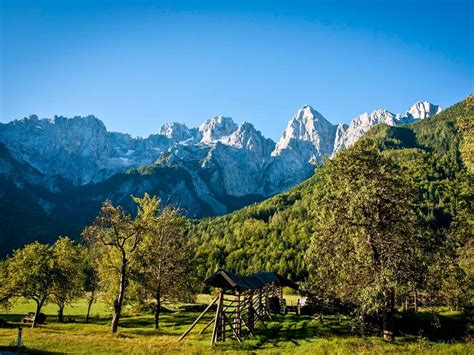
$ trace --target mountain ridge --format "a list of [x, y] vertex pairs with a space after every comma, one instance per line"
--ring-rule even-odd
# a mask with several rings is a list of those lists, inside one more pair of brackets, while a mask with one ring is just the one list
[[[163, 124], [158, 131], [145, 138], [138, 137], [134, 138], [126, 133], [108, 131], [101, 120], [92, 115], [83, 117], [77, 116], [70, 118], [55, 116], [50, 119], [40, 119], [34, 114], [22, 119], [0, 124], [0, 141], [6, 145], [11, 153], [17, 160], [26, 162], [46, 176], [60, 175], [75, 185], [82, 185], [104, 181], [116, 173], [146, 165], [167, 161], [164, 157], [167, 153], [182, 155], [179, 151], [183, 146], [196, 146], [196, 152], [203, 149], [210, 153], [216, 144], [244, 149], [252, 153], [252, 159], [262, 162], [261, 169], [271, 166], [268, 171], [261, 171], [260, 175], [268, 178], [262, 185], [270, 186], [262, 191], [267, 196], [283, 191], [306, 177], [325, 157], [330, 156], [351, 145], [375, 124], [382, 123], [397, 125], [428, 117], [440, 111], [439, 106], [418, 101], [408, 109], [404, 115], [395, 115], [386, 110], [375, 110], [371, 114], [365, 113], [358, 116], [347, 126], [343, 124], [333, 125], [321, 114], [309, 105], [302, 106], [290, 121], [278, 142], [268, 139], [249, 122], [238, 125], [230, 117], [216, 116], [210, 118], [197, 127], [189, 128], [184, 123], [172, 122]], [[301, 174], [292, 179], [278, 171], [274, 171], [281, 163], [270, 164], [272, 160], [282, 160], [294, 170], [302, 170]], [[242, 137], [246, 134], [253, 137]]]
[[[31, 241], [37, 239], [48, 240], [59, 233], [77, 236], [84, 225], [89, 224], [105, 199], [133, 209], [130, 195], [143, 195], [146, 191], [155, 194], [166, 203], [182, 209], [187, 216], [194, 218], [222, 215], [288, 190], [313, 175], [315, 169], [325, 159], [335, 155], [333, 148], [337, 139], [346, 144], [348, 125], [333, 125], [311, 106], [305, 104], [291, 120], [278, 143], [266, 137], [249, 122], [238, 125], [230, 118], [223, 116], [214, 116], [198, 127], [188, 128], [185, 124], [173, 123], [165, 124], [155, 133], [146, 138], [134, 138], [128, 134], [108, 131], [102, 121], [93, 116], [67, 118], [58, 115], [51, 119], [40, 119], [34, 115], [27, 118], [0, 125], [0, 175], [3, 190], [3, 225], [12, 227], [0, 231], [0, 245], [14, 239]], [[416, 104], [411, 121], [422, 120], [430, 115], [430, 106]], [[17, 222], [25, 218], [37, 222], [35, 226], [25, 222], [25, 229], [16, 230]], [[392, 125], [404, 124], [401, 115], [390, 115]], [[28, 212], [22, 211], [16, 200], [28, 201]], [[364, 129], [369, 129], [381, 120], [367, 121]], [[18, 206], [13, 214], [8, 210], [10, 205]], [[363, 129], [360, 137], [366, 133]]]

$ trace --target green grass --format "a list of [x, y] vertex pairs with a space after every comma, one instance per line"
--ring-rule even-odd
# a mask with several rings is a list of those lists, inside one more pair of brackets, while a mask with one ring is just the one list
[[[282, 353], [310, 354], [315, 353], [341, 354], [352, 353], [454, 353], [465, 354], [474, 353], [474, 346], [468, 341], [458, 341], [452, 344], [444, 342], [431, 341], [422, 336], [413, 335], [398, 337], [394, 343], [388, 344], [375, 337], [358, 337], [350, 334], [346, 322], [335, 316], [326, 317], [322, 322], [313, 321], [309, 316], [288, 315], [275, 317], [272, 321], [267, 323], [268, 332], [260, 326], [255, 337], [245, 339], [242, 345], [231, 339], [210, 347], [210, 329], [203, 335], [196, 334], [213, 315], [209, 314], [182, 342], [177, 342], [178, 338], [196, 318], [198, 313], [171, 312], [162, 314], [159, 331], [152, 329], [152, 315], [132, 315], [130, 310], [122, 320], [118, 336], [109, 335], [110, 311], [107, 306], [101, 303], [94, 304], [91, 313], [93, 317], [91, 323], [85, 325], [84, 320], [86, 302], [79, 302], [65, 308], [65, 316], [74, 319], [74, 323], [56, 323], [57, 308], [53, 305], [47, 305], [42, 311], [48, 315], [47, 323], [35, 329], [23, 328], [24, 352], [66, 353], [207, 353], [211, 352]], [[33, 303], [19, 302], [7, 312], [0, 314], [1, 318], [16, 326], [23, 315], [35, 309]], [[0, 328], [0, 352], [13, 349], [17, 332], [16, 328]], [[207, 295], [200, 295], [197, 300], [205, 302], [211, 298]]]

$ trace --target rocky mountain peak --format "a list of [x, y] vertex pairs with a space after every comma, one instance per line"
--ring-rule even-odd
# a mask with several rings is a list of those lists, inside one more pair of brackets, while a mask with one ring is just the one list
[[81, 130], [90, 131], [94, 131], [101, 134], [105, 135], [107, 131], [105, 126], [103, 122], [99, 119], [93, 115], [83, 116], [76, 116], [69, 118], [63, 116], [59, 116], [55, 115], [49, 121], [51, 129], [64, 131], [65, 130], [70, 130], [76, 132], [80, 132]]
[[237, 124], [230, 117], [218, 116], [214, 116], [203, 123], [199, 127], [199, 131], [202, 135], [201, 142], [206, 143], [210, 143], [218, 141], [226, 138], [238, 128]]
[[418, 101], [408, 109], [405, 115], [413, 119], [423, 119], [431, 116], [438, 113], [442, 110], [440, 106], [439, 105], [435, 105], [429, 102], [426, 101], [422, 102]]
[[331, 154], [333, 146], [336, 127], [329, 122], [317, 111], [309, 105], [305, 105], [299, 109], [297, 113], [289, 122], [286, 129], [276, 146], [273, 155], [280, 155], [284, 150], [289, 148], [292, 144], [292, 142], [298, 141], [309, 142], [313, 145], [319, 154], [323, 155], [327, 155]]
[[176, 142], [185, 141], [193, 137], [190, 129], [184, 124], [176, 122], [170, 122], [162, 125], [161, 129], [157, 133], [166, 137]]
[[224, 142], [225, 144], [239, 148], [244, 149], [255, 152], [256, 152], [263, 160], [265, 156], [269, 156], [275, 145], [275, 143], [270, 139], [265, 138], [260, 131], [257, 130], [250, 122], [245, 122], [235, 130]]

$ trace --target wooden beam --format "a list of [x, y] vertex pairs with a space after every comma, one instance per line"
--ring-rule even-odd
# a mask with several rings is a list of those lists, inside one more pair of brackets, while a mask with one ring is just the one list
[[[231, 322], [229, 320], [228, 322], [230, 327], [239, 343], [242, 343], [242, 341], [240, 337], [241, 336], [238, 336], [236, 331], [234, 327], [233, 327]], [[224, 313], [223, 316], [226, 321], [227, 319], [227, 317]]]
[[214, 326], [211, 341], [211, 345], [213, 345], [217, 340], [217, 335], [220, 321], [219, 323], [221, 313], [224, 294], [224, 290], [222, 289], [221, 288], [218, 298], [218, 303], [215, 318]]
[[209, 310], [216, 302], [217, 301], [219, 296], [216, 296], [216, 297], [206, 308], [198, 317], [190, 327], [182, 334], [178, 340], [179, 341], [181, 341], [194, 327]]
[[[199, 333], [200, 334], [201, 334], [214, 322], [215, 318], [214, 318], [210, 320], [206, 325]], [[230, 306], [231, 308], [231, 305], [227, 305], [223, 310], [225, 312]]]

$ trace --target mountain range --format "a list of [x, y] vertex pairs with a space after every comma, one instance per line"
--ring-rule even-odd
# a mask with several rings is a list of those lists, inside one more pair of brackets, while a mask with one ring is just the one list
[[[265, 137], [249, 122], [238, 125], [229, 117], [215, 116], [194, 128], [175, 122], [165, 124], [155, 133], [146, 138], [135, 138], [127, 134], [108, 131], [102, 121], [93, 116], [68, 118], [60, 116], [42, 120], [35, 115], [0, 125], [0, 221], [4, 227], [0, 234], [0, 246], [18, 238], [35, 240], [63, 233], [77, 234], [96, 215], [103, 200], [108, 199], [132, 209], [130, 195], [141, 195], [145, 192], [159, 196], [164, 203], [180, 207], [190, 217], [221, 215], [287, 190], [311, 176], [316, 166], [356, 142], [372, 127], [380, 123], [396, 126], [427, 118], [441, 111], [440, 107], [427, 102], [417, 102], [402, 114], [395, 114], [383, 109], [359, 115], [349, 124], [332, 125], [324, 116], [309, 105], [302, 106], [290, 121], [278, 142]], [[22, 228], [18, 231], [18, 221], [24, 221]]]

